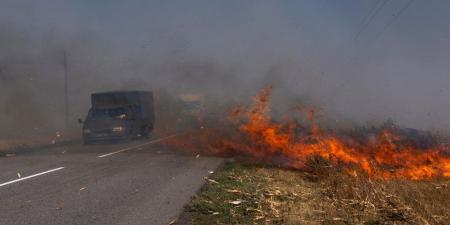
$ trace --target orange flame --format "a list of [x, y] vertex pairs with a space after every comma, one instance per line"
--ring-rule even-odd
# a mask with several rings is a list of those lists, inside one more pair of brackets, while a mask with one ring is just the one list
[[[283, 164], [290, 167], [300, 169], [304, 167], [307, 159], [314, 155], [318, 155], [334, 163], [340, 162], [349, 165], [357, 166], [372, 176], [384, 178], [407, 178], [416, 180], [437, 177], [450, 177], [450, 159], [443, 146], [426, 149], [421, 149], [405, 144], [398, 144], [394, 132], [384, 129], [374, 141], [367, 143], [361, 143], [353, 140], [348, 141], [331, 132], [322, 131], [317, 125], [313, 125], [310, 133], [298, 136], [293, 128], [286, 129], [286, 125], [273, 122], [270, 116], [270, 105], [271, 87], [262, 90], [260, 94], [254, 98], [254, 104], [248, 109], [241, 108], [232, 111], [231, 119], [239, 125], [240, 137], [221, 141], [220, 146], [223, 150], [231, 149], [235, 152], [259, 158], [269, 159], [275, 156], [281, 156], [285, 158]], [[309, 116], [314, 113], [310, 111]]]
[[[440, 145], [436, 147], [420, 148], [414, 145], [399, 141], [400, 137], [391, 129], [384, 129], [375, 135], [368, 141], [361, 141], [355, 137], [338, 135], [331, 131], [322, 130], [314, 121], [318, 111], [314, 109], [308, 109], [304, 107], [296, 108], [298, 112], [306, 113], [305, 117], [312, 122], [311, 129], [306, 132], [303, 126], [298, 126], [297, 120], [286, 123], [278, 123], [273, 121], [270, 115], [270, 107], [271, 87], [266, 87], [253, 100], [253, 104], [248, 108], [240, 106], [231, 111], [228, 119], [237, 126], [237, 130], [228, 130], [230, 124], [226, 124], [226, 129], [207, 129], [167, 140], [165, 144], [181, 149], [203, 154], [222, 155], [242, 155], [274, 162], [290, 168], [301, 169], [305, 168], [308, 159], [318, 155], [334, 164], [343, 164], [361, 169], [371, 176], [385, 179], [406, 178], [415, 180], [430, 179], [436, 177], [450, 178], [450, 157], [447, 146]], [[346, 169], [352, 174], [355, 170]], [[299, 128], [303, 129], [300, 133]]]

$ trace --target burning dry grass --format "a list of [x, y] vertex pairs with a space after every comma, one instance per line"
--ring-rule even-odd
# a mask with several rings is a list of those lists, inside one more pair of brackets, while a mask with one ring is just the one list
[[253, 163], [230, 163], [225, 166], [224, 170], [214, 175], [203, 189], [186, 208], [192, 218], [192, 224], [447, 224], [450, 219], [450, 156], [447, 145], [441, 144], [433, 138], [418, 138], [395, 127], [379, 127], [374, 129], [336, 132], [320, 128], [314, 120], [316, 112], [303, 107], [299, 108], [310, 124], [302, 124], [294, 120], [279, 122], [270, 116], [270, 103], [271, 87], [262, 90], [249, 107], [239, 107], [231, 112], [229, 120], [222, 125], [223, 129], [210, 129], [188, 134], [171, 140], [165, 144], [197, 153], [239, 157]]
[[246, 162], [234, 163], [227, 163], [222, 170], [212, 176], [202, 190], [186, 208], [189, 218], [189, 224], [446, 224], [450, 219], [450, 183], [444, 180], [422, 181], [373, 179], [361, 174], [351, 175], [344, 172], [344, 168], [333, 166], [325, 160], [317, 158], [308, 161], [308, 172], [301, 173], [297, 171], [265, 166]]
[[282, 122], [276, 121], [270, 115], [270, 105], [271, 87], [262, 90], [260, 94], [254, 98], [252, 106], [246, 107], [238, 107], [230, 113], [229, 123], [221, 125], [228, 130], [219, 129], [202, 132], [172, 140], [172, 144], [185, 149], [200, 149], [210, 154], [246, 156], [289, 168], [304, 169], [307, 161], [311, 156], [318, 155], [326, 159], [334, 165], [345, 164], [348, 172], [352, 173], [355, 170], [361, 170], [373, 177], [381, 177], [387, 179], [401, 179], [406, 178], [415, 180], [430, 179], [437, 177], [450, 177], [450, 157], [447, 145], [436, 143], [421, 143], [391, 127], [385, 127], [356, 135], [345, 132], [338, 133], [320, 128], [314, 120], [315, 111], [301, 108], [301, 112], [309, 120], [309, 124], [301, 124], [296, 120], [290, 120]]
[[450, 209], [450, 195], [448, 187], [448, 181], [444, 180], [413, 181], [404, 179], [388, 180], [371, 178], [363, 173], [355, 173], [353, 174], [345, 173], [346, 168], [338, 166], [332, 166], [325, 161], [315, 159], [310, 161], [311, 174], [307, 175], [311, 181], [319, 182], [321, 189], [320, 193], [324, 203], [318, 205], [332, 217], [327, 220], [340, 220], [358, 224], [366, 223], [379, 224], [444, 224], [450, 217], [448, 209]]

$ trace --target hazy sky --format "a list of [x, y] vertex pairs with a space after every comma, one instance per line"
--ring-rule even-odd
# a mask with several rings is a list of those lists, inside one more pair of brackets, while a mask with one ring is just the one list
[[[4, 126], [16, 123], [21, 117], [13, 116], [17, 111], [11, 103], [13, 98], [32, 96], [32, 102], [56, 112], [60, 112], [62, 99], [56, 93], [61, 93], [61, 56], [64, 49], [70, 53], [71, 91], [74, 118], [86, 110], [89, 92], [114, 88], [141, 87], [145, 84], [152, 88], [165, 87], [171, 90], [208, 90], [220, 96], [231, 96], [236, 99], [249, 95], [266, 83], [273, 83], [283, 105], [289, 105], [293, 99], [303, 99], [323, 107], [330, 116], [355, 122], [380, 121], [390, 117], [405, 126], [450, 130], [450, 51], [450, 1], [442, 0], [382, 0], [236, 1], [232, 0], [176, 1], [122, 1], [116, 0], [106, 1], [80, 0], [64, 1], [0, 0], [0, 104], [9, 109], [0, 121]], [[51, 103], [35, 96], [42, 96], [52, 99]], [[43, 110], [41, 114], [48, 115], [48, 110]], [[376, 8], [380, 10], [370, 17]]]

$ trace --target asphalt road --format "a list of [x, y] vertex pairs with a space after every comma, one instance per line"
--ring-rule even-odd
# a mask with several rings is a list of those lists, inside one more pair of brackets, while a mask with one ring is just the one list
[[203, 185], [204, 177], [208, 175], [220, 165], [222, 159], [183, 154], [167, 149], [159, 143], [159, 138], [123, 144], [86, 146], [76, 145], [59, 147], [0, 158], [0, 224], [8, 225], [31, 224], [35, 225], [68, 224], [90, 225], [95, 224], [109, 225], [118, 224], [149, 224], [153, 225], [168, 224], [180, 214], [192, 195]]

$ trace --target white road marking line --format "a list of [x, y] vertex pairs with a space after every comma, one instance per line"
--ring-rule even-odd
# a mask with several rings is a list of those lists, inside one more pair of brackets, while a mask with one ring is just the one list
[[[106, 157], [123, 152], [131, 150], [147, 145], [160, 142], [164, 140], [168, 139], [172, 137], [176, 136], [178, 135], [171, 135], [169, 136], [153, 140], [142, 144], [126, 148], [113, 152], [102, 155], [99, 155], [98, 158], [102, 158]], [[139, 150], [141, 150], [140, 148]]]
[[29, 176], [24, 177], [19, 179], [14, 180], [4, 183], [0, 184], [0, 187], [8, 185], [14, 183], [18, 182], [35, 177], [39, 176], [53, 172], [64, 169], [66, 167], [61, 167], [54, 169], [39, 173]]

